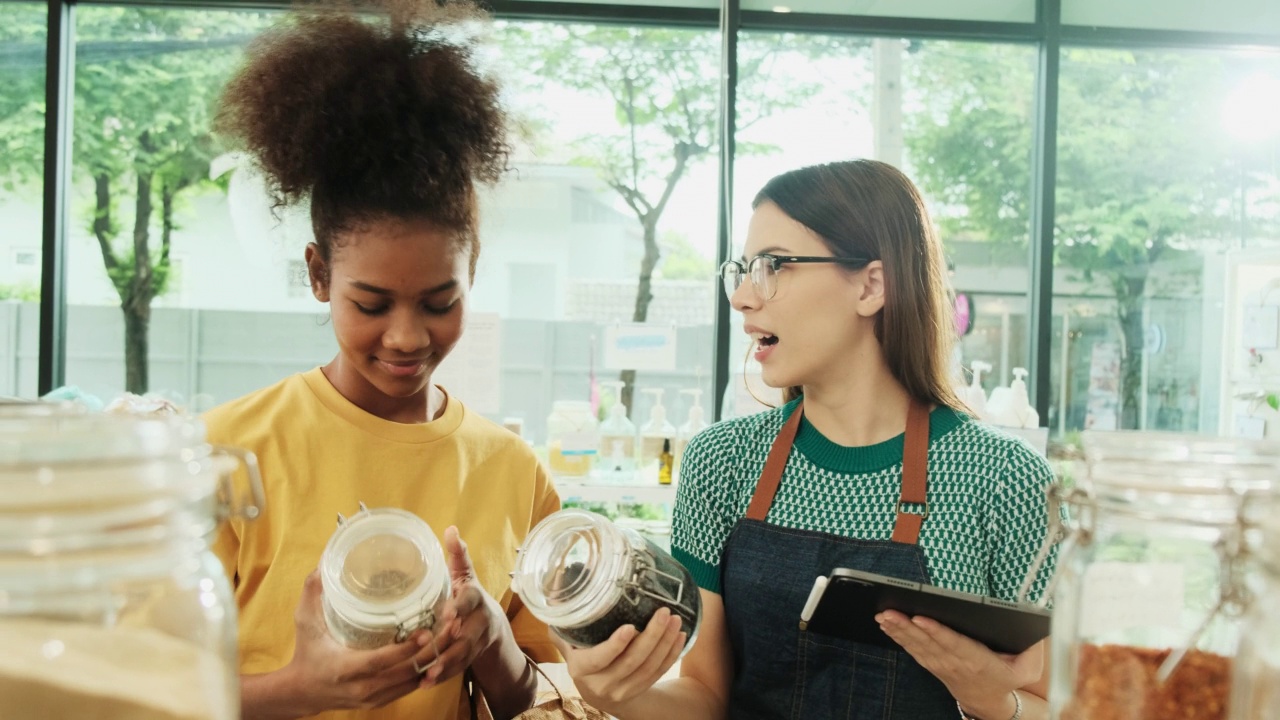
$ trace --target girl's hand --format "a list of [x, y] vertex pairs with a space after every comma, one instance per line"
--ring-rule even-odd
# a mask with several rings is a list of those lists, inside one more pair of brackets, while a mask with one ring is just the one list
[[643, 633], [630, 624], [617, 629], [607, 641], [590, 648], [574, 648], [552, 632], [551, 638], [565, 658], [570, 676], [586, 702], [606, 712], [617, 714], [623, 705], [649, 689], [675, 664], [686, 642], [680, 617], [672, 615], [669, 609], [661, 608], [649, 621]]

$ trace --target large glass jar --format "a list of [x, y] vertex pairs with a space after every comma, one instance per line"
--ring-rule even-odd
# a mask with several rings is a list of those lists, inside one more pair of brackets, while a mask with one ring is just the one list
[[1236, 660], [1231, 706], [1231, 720], [1274, 720], [1280, 717], [1280, 497], [1252, 499], [1247, 509], [1254, 532], [1250, 546], [1262, 572], [1256, 595], [1259, 599], [1251, 604], [1246, 614], [1243, 635]]
[[547, 624], [556, 634], [577, 647], [591, 647], [609, 638], [619, 628], [630, 623], [642, 631], [654, 614], [664, 606], [681, 619], [686, 638], [685, 651], [692, 647], [700, 621], [701, 601], [698, 589], [687, 569], [635, 530], [615, 524], [595, 513], [569, 508], [549, 515], [530, 532], [519, 552], [516, 569], [512, 575], [512, 587], [533, 615]]
[[[239, 717], [239, 691], [234, 602], [222, 566], [209, 550], [209, 539], [221, 520], [233, 513], [256, 518], [262, 505], [262, 490], [251, 454], [235, 454], [206, 445], [200, 423], [172, 417], [126, 417], [85, 411], [73, 405], [0, 403], [0, 699], [0, 717], [55, 719], [96, 718], [231, 720]], [[246, 493], [231, 481], [233, 476], [250, 480]], [[233, 472], [242, 464], [249, 475]]]
[[1221, 720], [1226, 716], [1243, 615], [1250, 605], [1255, 572], [1246, 554], [1247, 524], [1244, 511], [1250, 498], [1270, 497], [1280, 466], [1280, 446], [1220, 438], [1137, 432], [1086, 433], [1083, 440], [1087, 473], [1077, 488], [1066, 493], [1072, 512], [1072, 531], [1061, 549], [1052, 594], [1055, 605], [1051, 644], [1051, 717], [1066, 720]]

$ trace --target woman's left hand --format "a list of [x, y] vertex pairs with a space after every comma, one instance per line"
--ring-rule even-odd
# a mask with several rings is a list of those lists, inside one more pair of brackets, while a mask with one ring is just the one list
[[1035, 683], [1041, 676], [1044, 666], [1044, 643], [1038, 643], [1019, 655], [1008, 655], [996, 653], [977, 641], [956, 632], [929, 618], [921, 617], [911, 618], [890, 609], [875, 616], [882, 630], [927, 670], [940, 680], [968, 713], [979, 717], [1004, 718], [1014, 715], [1013, 691]]
[[[456, 528], [451, 526], [445, 532], [444, 551], [451, 579], [451, 596], [436, 622], [434, 635], [439, 656], [428, 663], [421, 682], [422, 687], [431, 687], [446, 681], [467, 669], [480, 656], [501, 641], [506, 619], [501, 607], [483, 588], [479, 582], [465, 544], [460, 537]], [[425, 648], [430, 646], [431, 635], [424, 635], [421, 642]]]

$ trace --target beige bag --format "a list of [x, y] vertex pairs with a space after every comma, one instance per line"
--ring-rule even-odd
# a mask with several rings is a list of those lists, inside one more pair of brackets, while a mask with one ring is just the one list
[[[526, 656], [529, 665], [548, 682], [554, 692], [554, 696], [517, 715], [513, 720], [612, 720], [612, 716], [587, 704], [580, 697], [566, 696], [555, 683], [538, 664]], [[464, 686], [468, 693], [471, 720], [493, 720], [493, 717], [479, 688], [468, 669], [464, 681]]]

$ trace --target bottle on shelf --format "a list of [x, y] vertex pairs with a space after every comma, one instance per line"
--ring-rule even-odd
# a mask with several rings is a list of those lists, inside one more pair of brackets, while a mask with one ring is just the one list
[[677, 435], [677, 430], [668, 420], [663, 402], [664, 388], [643, 388], [641, 392], [653, 395], [654, 399], [649, 411], [649, 418], [640, 430], [640, 453], [639, 464], [640, 476], [644, 482], [656, 482], [658, 478], [658, 471], [663, 451], [664, 441], [669, 444]]
[[706, 428], [708, 424], [705, 419], [705, 414], [700, 402], [702, 390], [697, 388], [679, 390], [681, 394], [687, 394], [692, 397], [686, 420], [679, 428], [674, 453], [674, 468], [677, 476], [681, 467], [685, 450], [689, 442], [697, 433]]
[[620, 381], [609, 381], [599, 383], [606, 391], [611, 390], [612, 403], [607, 418], [599, 425], [600, 444], [597, 460], [597, 474], [601, 481], [609, 483], [625, 484], [633, 482], [636, 468], [636, 442], [637, 428], [627, 415], [627, 407], [623, 404], [621, 399], [624, 383]]

